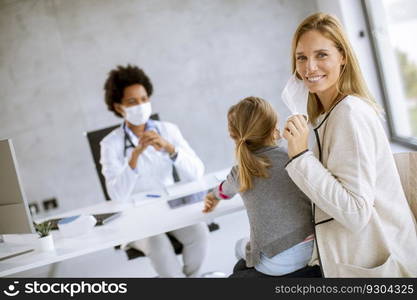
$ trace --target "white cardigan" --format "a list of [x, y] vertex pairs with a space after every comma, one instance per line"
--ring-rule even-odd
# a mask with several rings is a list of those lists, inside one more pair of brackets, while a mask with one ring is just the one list
[[[348, 96], [334, 107], [324, 118], [320, 118], [319, 124], [315, 130], [319, 143], [313, 152], [309, 151], [292, 160], [286, 167], [290, 177], [315, 205], [316, 239], [318, 253], [324, 277], [417, 277], [417, 227], [403, 191], [390, 147], [380, 120], [371, 106], [364, 101], [354, 96]], [[318, 159], [321, 150], [321, 163]]]

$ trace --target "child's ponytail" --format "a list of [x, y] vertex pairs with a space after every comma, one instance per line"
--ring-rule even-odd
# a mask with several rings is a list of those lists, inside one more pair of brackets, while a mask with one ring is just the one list
[[228, 118], [229, 131], [236, 144], [235, 153], [237, 161], [239, 173], [240, 193], [252, 188], [252, 183], [253, 177], [268, 177], [267, 168], [271, 165], [266, 157], [255, 154], [255, 151], [267, 145], [273, 144], [273, 133], [276, 129], [277, 119], [276, 113], [270, 104], [261, 98], [253, 97], [249, 97], [244, 99], [229, 109]]

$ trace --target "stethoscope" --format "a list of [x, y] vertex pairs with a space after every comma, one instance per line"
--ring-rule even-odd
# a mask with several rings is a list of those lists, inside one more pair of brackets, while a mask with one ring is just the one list
[[[123, 123], [124, 139], [124, 156], [125, 158], [127, 154], [127, 150], [130, 148], [134, 148], [136, 147], [132, 141], [132, 140], [128, 132], [127, 131], [126, 127], [126, 123]], [[160, 133], [157, 127], [153, 127], [152, 129], [155, 129], [158, 134], [160, 135]], [[148, 126], [146, 123], [145, 131], [148, 130]]]

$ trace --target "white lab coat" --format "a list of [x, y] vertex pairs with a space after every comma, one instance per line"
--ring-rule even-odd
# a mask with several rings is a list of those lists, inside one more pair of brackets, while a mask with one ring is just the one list
[[[174, 164], [181, 181], [189, 181], [201, 177], [204, 173], [204, 165], [183, 137], [178, 127], [170, 122], [152, 121], [162, 137], [174, 146], [178, 154], [174, 162], [165, 151], [158, 151], [149, 145], [146, 149], [139, 157], [136, 169], [134, 171], [128, 164], [133, 148], [128, 148], [124, 157], [125, 139], [125, 134], [122, 126], [114, 130], [105, 137], [101, 142], [101, 157], [100, 162], [102, 166], [102, 172], [106, 181], [106, 185], [109, 195], [112, 200], [123, 201], [128, 201], [131, 195], [140, 192], [152, 190], [157, 190], [163, 187], [174, 183], [172, 172]], [[126, 126], [126, 130], [128, 133], [132, 142], [136, 146], [139, 140]]]

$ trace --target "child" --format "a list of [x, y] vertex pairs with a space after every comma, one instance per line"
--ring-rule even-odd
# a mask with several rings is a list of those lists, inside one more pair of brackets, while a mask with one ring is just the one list
[[240, 259], [246, 259], [246, 267], [243, 260], [238, 262], [231, 277], [261, 277], [266, 275], [275, 276], [298, 277], [321, 277], [319, 267], [306, 267], [312, 255], [313, 243], [313, 227], [310, 201], [297, 187], [288, 176], [284, 168], [288, 158], [287, 152], [276, 144], [280, 137], [277, 127], [277, 114], [269, 103], [261, 98], [249, 96], [230, 108], [228, 114], [228, 126], [230, 135], [236, 144], [235, 152], [238, 165], [233, 167], [226, 180], [206, 196], [203, 212], [207, 213], [213, 210], [220, 200], [232, 198], [236, 193], [240, 193], [247, 211], [250, 225], [250, 240], [247, 244], [244, 239], [238, 241], [236, 249], [236, 256]]

